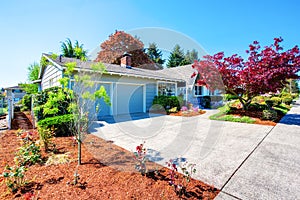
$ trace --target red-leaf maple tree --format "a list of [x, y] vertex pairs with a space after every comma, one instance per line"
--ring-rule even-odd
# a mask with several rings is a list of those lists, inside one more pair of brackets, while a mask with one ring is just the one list
[[[281, 38], [274, 38], [274, 43], [269, 46], [261, 47], [257, 41], [255, 41], [249, 45], [249, 50], [245, 50], [249, 57], [245, 60], [236, 54], [229, 57], [224, 57], [223, 51], [212, 56], [211, 55], [205, 56], [203, 61], [195, 62], [192, 67], [197, 70], [198, 74], [197, 80], [198, 84], [204, 85], [211, 90], [222, 90], [226, 93], [236, 95], [243, 106], [243, 109], [248, 109], [252, 99], [257, 95], [272, 92], [274, 93], [281, 90], [287, 82], [287, 79], [296, 79], [300, 77], [296, 74], [300, 71], [300, 52], [298, 46], [296, 46], [284, 52], [280, 43], [284, 40]], [[197, 75], [196, 73], [191, 76]]]
[[100, 45], [101, 49], [96, 59], [94, 60], [97, 62], [109, 63], [114, 64], [120, 64], [120, 60], [123, 54], [127, 53], [131, 54], [132, 58], [132, 67], [136, 67], [155, 70], [159, 69], [148, 56], [144, 51], [144, 44], [137, 38], [136, 38], [129, 34], [124, 32], [125, 31], [116, 31], [115, 33], [109, 36], [109, 38]]

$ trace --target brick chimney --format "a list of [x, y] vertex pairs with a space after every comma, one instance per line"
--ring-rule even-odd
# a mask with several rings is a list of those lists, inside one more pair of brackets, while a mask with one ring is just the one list
[[121, 60], [121, 67], [125, 67], [131, 69], [131, 54], [129, 54], [125, 52], [122, 57]]

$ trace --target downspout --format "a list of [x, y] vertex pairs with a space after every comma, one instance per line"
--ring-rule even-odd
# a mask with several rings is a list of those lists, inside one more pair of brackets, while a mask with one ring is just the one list
[[185, 86], [186, 90], [186, 92], [185, 90], [186, 93], [185, 98], [186, 96], [185, 100], [187, 105], [188, 99], [188, 85], [186, 80], [185, 82], [186, 88]]

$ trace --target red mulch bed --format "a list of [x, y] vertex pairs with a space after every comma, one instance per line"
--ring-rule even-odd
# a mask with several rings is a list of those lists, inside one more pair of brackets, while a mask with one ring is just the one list
[[180, 111], [176, 113], [171, 113], [168, 115], [174, 116], [178, 116], [189, 117], [201, 115], [207, 112], [203, 110], [199, 111], [201, 112], [197, 112], [191, 111], [187, 112], [187, 113]]
[[[186, 194], [182, 197], [177, 196], [173, 189], [169, 184], [168, 173], [168, 169], [151, 162], [147, 162], [147, 167], [150, 172], [146, 176], [136, 172], [134, 169], [133, 153], [93, 135], [88, 135], [85, 140], [82, 150], [82, 165], [77, 167], [77, 147], [73, 145], [73, 140], [69, 137], [65, 137], [53, 138], [56, 145], [57, 153], [63, 153], [70, 152], [70, 157], [73, 161], [66, 164], [51, 165], [47, 166], [44, 164], [37, 164], [29, 167], [25, 177], [30, 182], [27, 186], [22, 188], [16, 193], [7, 193], [7, 188], [5, 184], [0, 185], [0, 199], [24, 199], [24, 194], [30, 192], [35, 194], [36, 199], [53, 199], [58, 200], [73, 199], [213, 199], [219, 192], [219, 190], [200, 181], [193, 180], [189, 183]], [[16, 135], [14, 130], [10, 130], [0, 135], [0, 174], [6, 164], [14, 165], [13, 159], [15, 152], [20, 145], [20, 140]], [[14, 129], [28, 124], [23, 115], [20, 115], [20, 125], [16, 120]], [[70, 184], [74, 179], [74, 174], [77, 168], [80, 178], [79, 183], [75, 186]], [[48, 157], [50, 153], [43, 153], [44, 160]], [[159, 173], [154, 173], [155, 168]]]

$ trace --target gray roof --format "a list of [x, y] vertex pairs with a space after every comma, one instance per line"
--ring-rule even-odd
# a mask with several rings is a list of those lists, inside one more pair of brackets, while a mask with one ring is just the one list
[[[130, 76], [146, 78], [154, 79], [159, 80], [173, 81], [182, 82], [186, 82], [189, 84], [193, 84], [194, 82], [194, 78], [191, 78], [191, 76], [195, 70], [192, 67], [192, 65], [181, 66], [177, 67], [164, 69], [160, 70], [151, 70], [132, 67], [131, 69], [124, 67], [119, 66], [121, 65], [103, 63], [106, 67], [107, 74], [114, 74]], [[43, 54], [47, 59], [51, 61], [55, 64], [61, 67], [65, 67], [65, 64], [71, 62], [76, 62], [78, 67], [78, 69], [87, 69], [87, 70], [91, 69], [92, 64], [96, 64], [98, 62], [90, 61], [82, 61], [78, 59], [73, 58], [61, 57], [61, 61], [59, 57], [59, 56], [55, 59], [51, 59], [51, 55], [45, 54]]]

